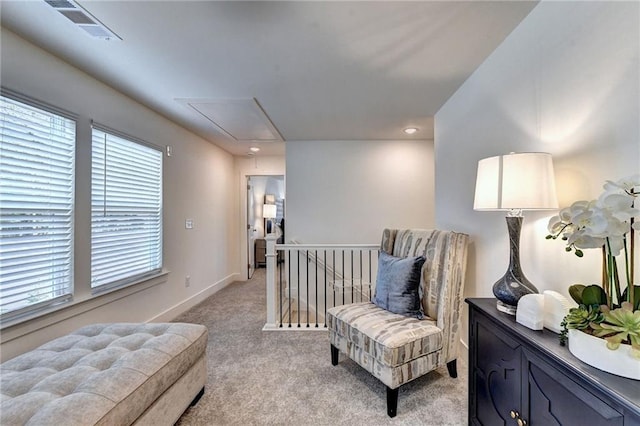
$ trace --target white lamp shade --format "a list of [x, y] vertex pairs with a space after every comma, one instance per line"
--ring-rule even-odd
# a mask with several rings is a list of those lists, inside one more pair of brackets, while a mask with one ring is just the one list
[[264, 204], [263, 207], [263, 218], [267, 218], [271, 219], [272, 218], [276, 218], [276, 205], [274, 204]]
[[507, 155], [497, 156], [483, 159], [478, 162], [474, 207], [475, 210], [539, 210], [558, 209], [558, 204], [556, 194], [552, 156], [547, 153], [512, 153]]

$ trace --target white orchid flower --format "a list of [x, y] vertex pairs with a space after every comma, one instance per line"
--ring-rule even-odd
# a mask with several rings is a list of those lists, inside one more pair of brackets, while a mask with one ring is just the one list
[[612, 193], [604, 192], [599, 198], [597, 202], [597, 206], [609, 212], [615, 218], [622, 221], [628, 221], [629, 219], [640, 215], [640, 210], [632, 207], [634, 199], [635, 198], [625, 193]]
[[574, 217], [587, 210], [588, 208], [589, 202], [585, 201], [579, 201], [572, 204], [572, 206], [561, 209], [558, 214], [550, 218], [547, 228], [550, 233], [554, 235], [561, 233], [565, 236], [572, 234], [577, 228], [573, 224]]
[[584, 230], [578, 230], [568, 237], [567, 243], [569, 246], [572, 245], [578, 248], [583, 249], [596, 248], [600, 248], [604, 245], [606, 241], [604, 238], [600, 238], [591, 236], [584, 233]]
[[568, 224], [565, 228], [562, 233], [564, 239], [568, 240], [575, 233], [579, 231], [577, 227], [573, 224]]
[[594, 237], [599, 237], [606, 236], [606, 232], [609, 227], [609, 221], [606, 213], [601, 209], [591, 209], [580, 212], [573, 219], [573, 224], [586, 235]]
[[634, 175], [621, 179], [616, 182], [610, 181], [606, 181], [604, 187], [605, 191], [608, 191], [616, 189], [618, 190], [622, 190], [627, 193], [632, 193], [635, 187], [640, 187], [640, 174], [634, 174]]
[[[572, 211], [570, 207], [568, 208], [564, 208], [560, 210], [559, 215], [560, 219], [565, 223], [570, 223], [573, 215], [572, 216]], [[589, 203], [585, 201], [582, 201], [574, 203], [574, 205], [580, 203], [585, 203], [585, 206]]]
[[558, 234], [566, 225], [562, 220], [559, 215], [558, 215], [551, 217], [548, 223], [547, 228], [550, 233], [554, 235]]
[[577, 213], [585, 211], [589, 209], [591, 204], [592, 204], [592, 201], [590, 201], [581, 200], [575, 202], [569, 207], [567, 209], [569, 214], [573, 216]]
[[[640, 191], [640, 173], [614, 182], [609, 180], [604, 186], [605, 190], [597, 200], [587, 201], [582, 200], [574, 202], [571, 206], [561, 209], [558, 214], [549, 220], [548, 229], [554, 239], [561, 235], [567, 243], [567, 247], [573, 247], [577, 249], [599, 248], [606, 246], [613, 256], [619, 255], [624, 248], [625, 236], [631, 229], [640, 230], [640, 209], [632, 207], [636, 196], [636, 188]], [[636, 222], [632, 224], [631, 218], [637, 218]]]
[[630, 231], [630, 224], [627, 222], [618, 220], [612, 217], [609, 221], [607, 229], [605, 235], [611, 238], [621, 238]]

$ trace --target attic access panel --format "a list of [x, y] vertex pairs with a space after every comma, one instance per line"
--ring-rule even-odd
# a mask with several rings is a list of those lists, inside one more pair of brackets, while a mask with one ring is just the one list
[[277, 129], [271, 121], [255, 98], [249, 99], [182, 99], [178, 101], [193, 109], [217, 127], [222, 133], [239, 142], [280, 142], [284, 140]]

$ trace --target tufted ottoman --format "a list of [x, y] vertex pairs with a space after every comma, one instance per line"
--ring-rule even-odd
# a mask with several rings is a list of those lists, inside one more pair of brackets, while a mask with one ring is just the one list
[[191, 402], [195, 403], [204, 390], [206, 375], [206, 361], [207, 329], [203, 325], [179, 323], [112, 323], [86, 326], [68, 335], [56, 339], [0, 365], [0, 425], [118, 425], [141, 424], [165, 425], [174, 424]]

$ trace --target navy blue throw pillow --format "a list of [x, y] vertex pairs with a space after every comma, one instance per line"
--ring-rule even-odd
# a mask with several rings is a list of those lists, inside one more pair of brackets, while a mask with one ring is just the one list
[[420, 289], [421, 271], [426, 259], [424, 256], [401, 258], [395, 257], [385, 252], [381, 251], [379, 255], [376, 285], [376, 290], [373, 303], [382, 308], [391, 312], [419, 319], [424, 317], [420, 296]]

